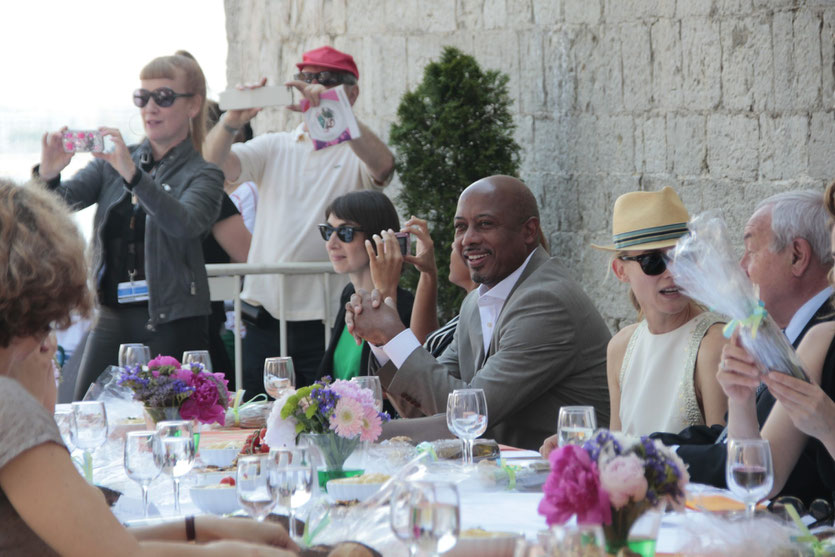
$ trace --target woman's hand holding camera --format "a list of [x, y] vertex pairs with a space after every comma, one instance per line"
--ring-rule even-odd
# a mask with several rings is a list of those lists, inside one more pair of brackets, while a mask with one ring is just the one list
[[383, 298], [390, 297], [396, 300], [397, 288], [402, 271], [403, 258], [397, 238], [392, 229], [373, 235], [372, 240], [365, 239], [365, 247], [369, 257], [369, 264], [373, 283], [376, 289], [381, 292]]
[[47, 181], [57, 177], [60, 173], [70, 162], [74, 153], [65, 151], [63, 144], [63, 134], [68, 130], [67, 125], [57, 131], [45, 133], [42, 138], [42, 148], [41, 159], [38, 174]]
[[101, 127], [99, 129], [103, 136], [109, 136], [113, 144], [113, 149], [105, 153], [93, 153], [94, 157], [107, 161], [120, 175], [126, 182], [130, 182], [134, 176], [137, 168], [131, 157], [129, 150], [119, 130], [115, 128]]

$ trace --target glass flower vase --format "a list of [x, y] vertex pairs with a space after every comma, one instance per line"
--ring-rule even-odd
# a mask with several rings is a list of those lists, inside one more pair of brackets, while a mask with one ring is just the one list
[[603, 525], [607, 554], [617, 555], [620, 550], [626, 548], [632, 553], [645, 557], [654, 557], [657, 536], [663, 509], [652, 506], [645, 502], [643, 503], [632, 503], [621, 509], [612, 509], [612, 523], [608, 525]]
[[179, 407], [170, 406], [162, 407], [154, 407], [144, 406], [146, 426], [151, 430], [155, 429], [157, 423], [161, 421], [174, 420], [180, 420]]
[[300, 435], [300, 444], [305, 444], [316, 447], [320, 452], [324, 469], [318, 471], [319, 487], [325, 491], [328, 480], [362, 475], [363, 470], [344, 470], [344, 464], [358, 446], [360, 442], [359, 436], [352, 438], [344, 438], [332, 432], [326, 433], [309, 433]]

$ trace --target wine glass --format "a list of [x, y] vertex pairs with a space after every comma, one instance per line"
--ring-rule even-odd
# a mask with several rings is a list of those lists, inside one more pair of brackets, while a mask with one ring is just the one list
[[432, 482], [417, 481], [398, 484], [393, 492], [390, 510], [390, 522], [392, 530], [398, 538], [408, 544], [411, 556], [418, 549], [431, 555], [438, 555], [450, 550], [457, 542], [460, 525], [460, 505], [458, 491], [455, 484], [447, 482]]
[[161, 460], [163, 473], [172, 477], [175, 505], [175, 515], [181, 514], [179, 496], [181, 478], [190, 472], [195, 460], [195, 448], [193, 436], [192, 422], [188, 420], [174, 420], [157, 422], [156, 431], [158, 442], [155, 446]]
[[118, 361], [119, 368], [141, 366], [147, 365], [151, 360], [149, 347], [139, 343], [126, 343], [119, 346]]
[[181, 364], [194, 364], [198, 363], [203, 365], [205, 371], [209, 372], [213, 371], [210, 354], [208, 350], [188, 350], [183, 353]]
[[131, 431], [126, 433], [124, 452], [124, 466], [126, 474], [130, 479], [139, 483], [142, 491], [142, 496], [144, 517], [148, 518], [149, 496], [149, 487], [152, 481], [158, 477], [162, 469], [162, 454], [155, 446], [160, 442], [155, 431]]
[[71, 433], [72, 444], [84, 452], [83, 462], [84, 474], [87, 480], [92, 483], [92, 453], [106, 442], [108, 433], [107, 417], [104, 403], [100, 401], [78, 401], [72, 403], [73, 418]]
[[485, 395], [482, 389], [457, 389], [448, 395], [447, 412], [447, 423], [451, 432], [463, 440], [465, 444], [464, 465], [470, 467], [473, 463], [473, 441], [487, 430], [487, 407]]
[[262, 522], [274, 507], [277, 501], [277, 492], [270, 478], [270, 456], [265, 454], [246, 456], [239, 456], [237, 464], [236, 486], [238, 501], [250, 517]]
[[54, 419], [59, 429], [63, 442], [72, 453], [73, 442], [72, 444], [73, 429], [76, 427], [75, 422], [74, 411], [70, 405], [57, 405], [54, 414]]
[[375, 406], [378, 412], [382, 412], [383, 406], [383, 400], [381, 383], [378, 376], [371, 375], [367, 376], [359, 376], [351, 378], [351, 381], [358, 384], [361, 388], [365, 388], [371, 390], [374, 396]]
[[264, 368], [264, 383], [265, 391], [271, 396], [276, 399], [280, 398], [287, 390], [292, 389], [295, 385], [295, 375], [292, 357], [271, 357], [265, 359]]
[[726, 479], [728, 488], [744, 502], [746, 506], [745, 518], [753, 518], [756, 503], [767, 496], [773, 487], [773, 472], [772, 459], [769, 442], [761, 439], [733, 439], [728, 441], [727, 448]]
[[315, 468], [312, 455], [309, 447], [274, 448], [269, 452], [270, 478], [281, 502], [287, 504], [289, 520], [289, 531], [292, 538], [296, 536], [295, 510], [308, 502], [312, 496], [314, 472]]
[[570, 444], [577, 445], [581, 445], [592, 437], [596, 428], [596, 420], [594, 407], [590, 406], [564, 406], [559, 409], [558, 424], [558, 443], [560, 447]]

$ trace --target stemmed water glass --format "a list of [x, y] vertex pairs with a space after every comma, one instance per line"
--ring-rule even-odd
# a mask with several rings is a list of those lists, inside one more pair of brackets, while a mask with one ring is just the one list
[[290, 536], [295, 538], [296, 532], [295, 510], [308, 502], [312, 496], [314, 472], [315, 468], [310, 447], [282, 448], [272, 449], [269, 454], [270, 472], [270, 480], [277, 492], [280, 502], [288, 507], [289, 527]]
[[473, 440], [485, 432], [487, 427], [487, 407], [485, 395], [483, 389], [455, 389], [448, 397], [446, 417], [449, 430], [465, 442], [464, 466], [469, 466], [473, 465]]
[[351, 382], [357, 383], [361, 388], [365, 388], [371, 390], [374, 396], [375, 406], [378, 412], [382, 412], [383, 406], [383, 400], [381, 383], [379, 377], [372, 375], [367, 376], [359, 376], [351, 378]]
[[558, 443], [560, 447], [571, 444], [576, 445], [581, 445], [592, 437], [596, 428], [596, 419], [594, 406], [564, 406], [559, 409], [558, 424]]
[[417, 482], [404, 482], [396, 486], [391, 500], [390, 515], [391, 528], [397, 537], [409, 546], [410, 556], [414, 554], [418, 549], [431, 555], [438, 555], [451, 549], [457, 542], [460, 526], [460, 506], [458, 490], [455, 484], [447, 482]]
[[124, 452], [124, 466], [126, 474], [129, 478], [139, 483], [142, 491], [142, 496], [144, 517], [148, 518], [149, 498], [149, 487], [152, 481], [158, 477], [162, 469], [162, 454], [155, 446], [160, 442], [155, 431], [131, 431], [126, 434]]
[[188, 350], [183, 352], [182, 360], [182, 364], [194, 364], [198, 363], [203, 365], [205, 371], [209, 372], [213, 371], [210, 354], [208, 350]]
[[53, 416], [60, 432], [64, 443], [71, 452], [73, 444], [72, 442], [73, 430], [75, 427], [75, 421], [74, 412], [71, 406], [67, 405], [58, 405], [55, 410]]
[[270, 357], [265, 359], [263, 379], [265, 391], [271, 396], [276, 399], [280, 398], [283, 393], [295, 386], [295, 375], [292, 357]]
[[72, 444], [84, 452], [83, 465], [85, 476], [88, 482], [92, 482], [92, 454], [95, 450], [106, 442], [108, 433], [107, 417], [104, 403], [100, 401], [78, 401], [71, 404], [73, 415], [71, 434]]
[[156, 450], [160, 457], [163, 473], [172, 477], [175, 506], [175, 516], [181, 513], [179, 500], [180, 484], [181, 478], [190, 472], [195, 460], [195, 447], [193, 435], [192, 422], [188, 420], [174, 420], [157, 422], [156, 431], [158, 442], [155, 446]]
[[119, 346], [118, 361], [119, 368], [141, 366], [147, 365], [151, 360], [149, 347], [139, 343], [126, 343]]
[[236, 486], [238, 501], [249, 516], [260, 522], [266, 518], [277, 502], [278, 493], [271, 479], [270, 455], [261, 454], [249, 456], [239, 456], [237, 465]]
[[726, 480], [729, 489], [746, 504], [746, 518], [753, 518], [756, 503], [767, 496], [773, 487], [773, 472], [772, 459], [769, 442], [761, 439], [733, 439], [728, 441], [727, 447]]

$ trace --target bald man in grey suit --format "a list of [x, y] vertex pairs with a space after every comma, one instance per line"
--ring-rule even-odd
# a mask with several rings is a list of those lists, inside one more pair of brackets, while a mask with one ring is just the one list
[[396, 420], [386, 426], [386, 434], [407, 434], [417, 440], [448, 436], [444, 415], [448, 394], [459, 388], [483, 388], [488, 408], [488, 429], [485, 436], [515, 447], [537, 449], [545, 438], [555, 431], [559, 408], [564, 405], [588, 405], [596, 408], [598, 424], [609, 423], [609, 403], [605, 369], [606, 347], [611, 334], [590, 299], [555, 258], [550, 258], [539, 245], [539, 215], [534, 196], [522, 182], [509, 176], [493, 176], [475, 182], [460, 195], [455, 218], [455, 240], [475, 282], [481, 285], [464, 300], [453, 342], [437, 361], [420, 344], [387, 303], [381, 304], [378, 293], [358, 293], [348, 302], [346, 320], [350, 331], [368, 341], [381, 366], [377, 371], [384, 389], [402, 417], [422, 419]]

